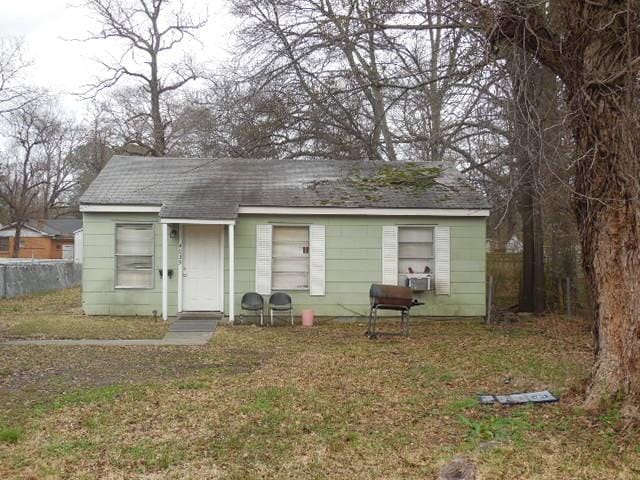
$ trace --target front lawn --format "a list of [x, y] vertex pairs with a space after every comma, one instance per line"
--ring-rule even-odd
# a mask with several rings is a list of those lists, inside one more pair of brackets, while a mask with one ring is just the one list
[[5, 339], [127, 339], [162, 338], [168, 326], [158, 318], [141, 317], [84, 316], [81, 309], [81, 293], [79, 288], [43, 293], [9, 299], [0, 299], [0, 340]]
[[[415, 479], [434, 478], [442, 464], [460, 453], [477, 461], [481, 479], [637, 479], [640, 471], [640, 434], [623, 428], [615, 405], [600, 416], [590, 416], [581, 409], [578, 391], [589, 369], [591, 354], [587, 327], [575, 319], [546, 318], [490, 328], [471, 320], [415, 322], [411, 339], [389, 338], [373, 341], [364, 338], [364, 324], [326, 324], [310, 329], [296, 328], [219, 327], [212, 342], [204, 347], [0, 347], [0, 478], [128, 478], [233, 479], [284, 478]], [[474, 394], [484, 392], [504, 393], [546, 388], [563, 397], [559, 404], [505, 408], [478, 406]]]

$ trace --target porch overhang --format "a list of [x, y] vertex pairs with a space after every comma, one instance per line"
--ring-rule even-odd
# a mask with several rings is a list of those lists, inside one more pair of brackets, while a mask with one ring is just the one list
[[213, 225], [235, 225], [235, 220], [231, 219], [220, 220], [218, 219], [202, 219], [180, 218], [161, 218], [160, 222], [163, 224], [190, 224]]

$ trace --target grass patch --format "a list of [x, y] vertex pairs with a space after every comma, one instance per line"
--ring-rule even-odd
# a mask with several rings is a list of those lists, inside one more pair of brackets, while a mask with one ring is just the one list
[[[597, 417], [581, 411], [578, 387], [591, 366], [588, 331], [546, 317], [493, 329], [471, 320], [413, 322], [411, 339], [392, 337], [369, 341], [363, 336], [364, 325], [328, 323], [311, 328], [219, 327], [213, 342], [205, 347], [67, 348], [45, 347], [7, 347], [0, 350], [3, 407], [0, 411], [0, 424], [19, 428], [29, 433], [15, 442], [0, 442], [0, 478], [210, 478], [229, 479], [346, 478], [361, 480], [375, 478], [435, 479], [440, 465], [459, 453], [476, 459], [481, 478], [523, 478], [541, 480], [564, 478], [634, 478], [640, 470], [640, 432], [624, 429], [616, 404]], [[508, 393], [532, 388], [563, 392], [560, 403], [506, 408], [479, 406], [475, 396], [477, 392]]]
[[523, 434], [532, 428], [527, 411], [521, 411], [508, 415], [501, 415], [497, 414], [484, 416], [480, 418], [474, 418], [459, 414], [458, 418], [461, 424], [468, 428], [466, 438], [474, 444], [483, 441], [489, 441], [493, 440], [502, 441], [512, 441], [521, 445], [523, 440]]
[[54, 408], [61, 408], [91, 403], [110, 403], [123, 394], [124, 390], [122, 386], [116, 385], [99, 387], [89, 389], [79, 390], [65, 394], [53, 401], [52, 406]]
[[284, 398], [293, 394], [292, 389], [288, 388], [268, 387], [253, 392], [254, 398], [252, 402], [247, 405], [247, 411], [270, 412], [280, 405]]
[[46, 448], [47, 453], [54, 456], [67, 457], [71, 455], [94, 450], [98, 447], [96, 444], [90, 441], [81, 439], [75, 441], [50, 444]]
[[13, 444], [17, 443], [19, 441], [23, 434], [22, 430], [18, 428], [14, 428], [0, 427], [0, 443], [4, 443]]
[[180, 390], [206, 390], [211, 386], [206, 382], [193, 379], [195, 380], [184, 381], [180, 381], [175, 383], [175, 387]]
[[163, 338], [168, 326], [158, 318], [133, 316], [129, 317], [99, 316], [84, 316], [81, 307], [81, 293], [79, 288], [40, 293], [16, 298], [0, 300], [0, 338], [17, 339], [126, 339]]
[[468, 409], [474, 408], [479, 406], [479, 401], [474, 397], [470, 397], [452, 401], [446, 406], [446, 410], [450, 413], [458, 413]]
[[120, 461], [124, 464], [132, 464], [136, 465], [135, 471], [143, 472], [161, 470], [165, 470], [181, 461], [183, 457], [183, 448], [177, 448], [172, 444], [154, 443], [148, 440], [142, 440], [132, 445], [122, 447], [120, 451], [121, 457]]

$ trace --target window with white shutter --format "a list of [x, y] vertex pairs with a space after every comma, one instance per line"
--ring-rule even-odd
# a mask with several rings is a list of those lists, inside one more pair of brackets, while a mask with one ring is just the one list
[[115, 288], [153, 288], [154, 242], [154, 232], [152, 224], [120, 224], [116, 226], [115, 245], [115, 256], [116, 260], [115, 271]]
[[435, 294], [450, 295], [450, 227], [408, 226], [384, 226], [382, 244], [383, 284], [406, 285], [407, 277], [413, 273], [415, 278], [420, 277], [426, 273], [430, 273], [431, 279], [428, 288], [435, 288]]
[[450, 293], [450, 227], [446, 226], [438, 226], [434, 228], [435, 246], [435, 276], [436, 294], [449, 295]]
[[397, 285], [398, 279], [398, 226], [383, 226], [382, 251], [382, 283], [389, 285]]
[[420, 226], [400, 226], [398, 229], [398, 284], [403, 286], [407, 285], [407, 280], [408, 276], [426, 274], [430, 275], [430, 280], [427, 284], [430, 289], [434, 283], [435, 262], [434, 233], [434, 227]]
[[309, 290], [309, 261], [310, 255], [309, 226], [273, 226], [272, 253], [272, 290]]
[[272, 225], [257, 225], [256, 230], [256, 257], [255, 280], [255, 286], [256, 292], [262, 295], [267, 295], [271, 294], [271, 279], [272, 257]]
[[321, 296], [325, 295], [325, 225], [309, 225], [310, 249], [310, 295], [315, 296]]

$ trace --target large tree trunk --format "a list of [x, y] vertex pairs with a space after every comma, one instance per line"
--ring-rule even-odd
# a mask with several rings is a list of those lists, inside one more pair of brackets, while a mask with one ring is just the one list
[[594, 408], [617, 395], [624, 395], [629, 403], [640, 406], [640, 150], [640, 126], [638, 110], [636, 74], [629, 62], [638, 55], [638, 43], [629, 36], [638, 21], [640, 7], [635, 2], [631, 12], [626, 12], [627, 2], [613, 1], [610, 9], [590, 7], [589, 25], [599, 27], [599, 35], [588, 36], [584, 51], [584, 72], [569, 89], [574, 115], [574, 130], [578, 156], [576, 177], [575, 206], [581, 238], [583, 263], [593, 297], [597, 340], [597, 355], [591, 382], [587, 395], [587, 407]]
[[588, 406], [597, 407], [601, 401], [620, 393], [636, 404], [640, 403], [640, 207], [638, 181], [640, 177], [638, 154], [638, 134], [640, 126], [634, 119], [637, 115], [635, 106], [629, 105], [625, 109], [623, 98], [615, 99], [592, 91], [581, 103], [587, 120], [576, 127], [576, 138], [582, 158], [578, 165], [575, 204], [581, 238], [583, 262], [593, 297], [597, 340], [597, 357], [587, 399]]
[[542, 92], [540, 84], [544, 74], [544, 68], [527, 55], [517, 51], [511, 51], [508, 58], [513, 94], [513, 128], [512, 149], [516, 158], [519, 193], [517, 197], [518, 209], [522, 223], [522, 240], [523, 244], [522, 263], [522, 276], [519, 297], [519, 311], [542, 313], [546, 306], [544, 260], [544, 236], [540, 185], [541, 160], [545, 153], [543, 146], [543, 130], [546, 123]]
[[564, 83], [570, 109], [570, 117], [576, 145], [574, 204], [581, 240], [583, 264], [590, 289], [597, 341], [596, 357], [591, 381], [586, 398], [586, 406], [592, 409], [620, 394], [628, 404], [637, 408], [640, 404], [640, 138], [638, 79], [640, 51], [640, 2], [636, 0], [611, 0], [603, 1], [565, 0], [553, 3], [563, 9], [556, 26], [546, 20], [539, 3], [531, 0], [491, 3], [480, 0], [470, 0], [488, 35], [489, 41], [495, 45], [510, 44], [526, 50], [558, 75]]
[[15, 258], [19, 258], [20, 254], [20, 244], [21, 238], [22, 224], [19, 222], [17, 222], [15, 227], [14, 244], [13, 242], [12, 257]]
[[522, 222], [522, 238], [523, 242], [522, 263], [522, 277], [519, 298], [519, 311], [530, 312], [540, 313], [544, 312], [546, 304], [544, 262], [544, 234], [542, 226], [542, 217], [539, 193], [530, 184], [520, 186], [521, 190], [519, 210]]

